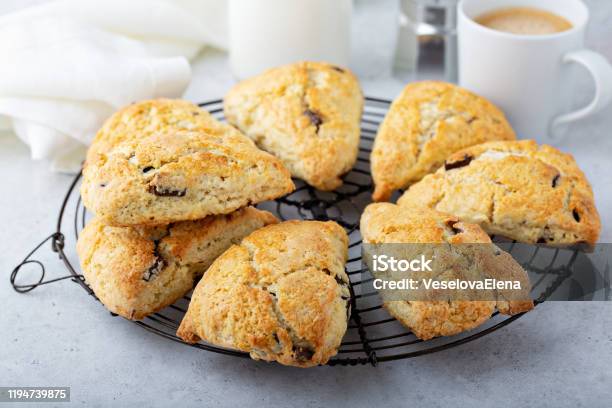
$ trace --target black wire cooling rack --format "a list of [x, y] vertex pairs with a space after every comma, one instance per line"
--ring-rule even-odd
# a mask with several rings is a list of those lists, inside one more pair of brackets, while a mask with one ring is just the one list
[[[346, 270], [350, 278], [350, 287], [352, 295], [352, 312], [348, 329], [337, 355], [327, 365], [351, 365], [370, 364], [375, 365], [379, 362], [409, 358], [440, 351], [478, 339], [520, 318], [521, 314], [510, 317], [495, 313], [486, 323], [475, 329], [457, 336], [445, 337], [424, 341], [417, 338], [384, 310], [379, 294], [372, 287], [373, 276], [361, 263], [361, 238], [359, 230], [359, 220], [364, 207], [369, 203], [372, 189], [369, 158], [376, 131], [389, 107], [391, 101], [367, 97], [361, 124], [361, 140], [358, 158], [355, 166], [344, 178], [344, 184], [335, 192], [321, 192], [299, 180], [295, 180], [296, 191], [273, 202], [262, 203], [259, 207], [271, 211], [284, 220], [293, 219], [334, 220], [345, 228], [350, 237], [349, 254]], [[95, 298], [93, 291], [88, 287], [79, 271], [75, 251], [76, 241], [89, 216], [81, 201], [78, 188], [81, 177], [80, 173], [70, 185], [59, 212], [56, 231], [35, 247], [11, 273], [11, 283], [17, 292], [27, 292], [39, 286], [65, 279], [72, 279]], [[521, 255], [522, 261], [517, 259], [525, 269], [541, 276], [532, 283], [532, 295], [537, 304], [543, 301], [571, 274], [578, 252], [548, 248], [534, 247], [534, 253]], [[175, 334], [191, 298], [185, 296], [174, 304], [157, 313], [134, 323], [162, 337], [185, 344]], [[49, 240], [53, 251], [57, 253], [70, 274], [66, 276], [45, 281], [45, 266], [40, 262], [32, 258], [33, 254]], [[20, 268], [27, 264], [37, 264], [40, 268], [40, 280], [31, 284], [18, 284], [16, 280]], [[190, 346], [209, 351], [240, 357], [248, 357], [247, 353], [231, 350], [201, 342]], [[199, 104], [219, 120], [224, 120], [222, 99]], [[516, 256], [513, 243], [509, 242], [504, 249]], [[538, 260], [547, 259], [542, 265], [535, 265], [536, 255]], [[550, 251], [549, 255], [543, 257], [539, 251]]]

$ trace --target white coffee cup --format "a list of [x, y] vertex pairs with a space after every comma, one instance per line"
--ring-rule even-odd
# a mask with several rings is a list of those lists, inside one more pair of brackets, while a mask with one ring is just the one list
[[[589, 18], [588, 8], [579, 0], [461, 0], [458, 7], [459, 84], [464, 87], [489, 99], [503, 110], [520, 138], [530, 138], [549, 143], [556, 141], [564, 134], [565, 124], [584, 118], [601, 110], [612, 100], [612, 66], [603, 56], [584, 48], [585, 29]], [[565, 18], [573, 25], [571, 29], [553, 34], [535, 35], [514, 34], [495, 30], [476, 23], [474, 19], [486, 12], [507, 7], [532, 7], [548, 11]], [[595, 82], [595, 95], [591, 104], [570, 113], [575, 73], [571, 63], [578, 63], [588, 70]]]

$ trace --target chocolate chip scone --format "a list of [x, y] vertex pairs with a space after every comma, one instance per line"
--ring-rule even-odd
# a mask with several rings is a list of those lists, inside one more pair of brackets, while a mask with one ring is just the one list
[[248, 207], [227, 215], [210, 216], [201, 220], [179, 222], [165, 226], [151, 227], [114, 227], [105, 225], [98, 219], [93, 219], [82, 232], [77, 243], [77, 250], [85, 280], [102, 303], [111, 311], [128, 319], [139, 320], [173, 303], [192, 289], [196, 280], [203, 274], [213, 261], [227, 249], [255, 230], [278, 221], [271, 213]]
[[480, 277], [502, 276], [506, 279], [519, 280], [522, 285], [522, 292], [504, 297], [504, 293], [498, 293], [496, 300], [442, 300], [422, 301], [393, 300], [385, 302], [384, 306], [390, 314], [410, 329], [417, 337], [425, 340], [439, 336], [450, 336], [476, 327], [488, 320], [496, 307], [501, 313], [512, 315], [533, 309], [533, 303], [529, 298], [529, 278], [525, 272], [512, 257], [492, 244], [488, 236], [478, 225], [459, 221], [456, 217], [425, 208], [407, 208], [388, 203], [380, 203], [367, 206], [361, 218], [361, 232], [365, 244], [403, 243], [408, 244], [430, 244], [447, 243], [452, 245], [465, 244], [485, 244], [469, 246], [461, 252], [465, 268], [472, 273], [476, 272]]
[[435, 171], [442, 165], [447, 156], [461, 149], [488, 141], [501, 140], [515, 140], [515, 135], [502, 112], [487, 100], [464, 89], [448, 83], [429, 81], [410, 83], [394, 101], [377, 134], [371, 156], [371, 167], [375, 188], [373, 195], [374, 201], [387, 201], [394, 190], [406, 188], [426, 175]]
[[564, 246], [581, 243], [593, 244], [597, 241], [601, 226], [591, 187], [584, 174], [578, 167], [572, 156], [547, 145], [538, 146], [534, 141], [492, 142], [475, 146], [451, 155], [437, 172], [410, 187], [399, 200], [398, 204], [412, 208], [424, 206], [454, 215], [463, 221], [479, 224], [486, 232], [503, 236], [525, 243], [543, 243], [553, 246]]
[[209, 215], [226, 214], [244, 206], [279, 197], [295, 189], [289, 173], [275, 157], [258, 149], [250, 139], [231, 126], [217, 121], [209, 113], [186, 101], [162, 99], [142, 102], [132, 105], [113, 115], [99, 132], [90, 148], [84, 168], [81, 193], [85, 206], [106, 224], [119, 226], [164, 224], [175, 221], [200, 219]]
[[187, 312], [176, 334], [190, 344], [201, 339], [213, 344], [250, 353], [251, 358], [302, 367], [307, 367], [325, 363], [336, 353], [347, 327], [350, 303], [349, 281], [344, 269], [348, 251], [348, 239], [344, 229], [334, 222], [302, 221], [288, 221], [257, 230], [227, 251], [213, 263], [195, 289]]
[[356, 161], [360, 136], [360, 119], [363, 107], [363, 97], [357, 78], [346, 69], [323, 63], [301, 62], [269, 70], [258, 76], [239, 83], [224, 98], [224, 109], [226, 118], [255, 141], [259, 147], [277, 156], [294, 176], [321, 190], [333, 190], [342, 184], [341, 176], [349, 171]]

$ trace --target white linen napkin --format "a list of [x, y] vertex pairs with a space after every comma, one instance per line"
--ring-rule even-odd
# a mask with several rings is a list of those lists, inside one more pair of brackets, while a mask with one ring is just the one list
[[201, 47], [206, 44], [224, 48], [226, 43], [223, 0], [60, 0], [0, 17], [0, 127], [11, 127], [19, 138], [30, 146], [32, 159], [50, 159], [54, 171], [78, 171], [85, 149], [105, 119], [117, 109], [137, 100], [164, 96], [177, 97], [181, 95], [189, 83], [191, 75], [188, 59], [193, 58]]

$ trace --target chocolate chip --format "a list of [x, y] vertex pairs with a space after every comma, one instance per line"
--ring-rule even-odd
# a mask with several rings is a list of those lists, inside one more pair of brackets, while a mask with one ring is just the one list
[[458, 234], [463, 232], [465, 232], [461, 229], [454, 226], [458, 223], [458, 221], [450, 220], [448, 220], [446, 224], [452, 231], [454, 234]]
[[293, 348], [293, 352], [295, 357], [297, 361], [304, 362], [310, 361], [312, 358], [314, 354], [314, 350], [311, 349], [307, 347], [301, 346], [294, 346]]
[[450, 170], [463, 167], [469, 165], [470, 163], [473, 159], [473, 157], [467, 154], [465, 154], [462, 159], [451, 162], [445, 161], [444, 166], [445, 170]]
[[201, 114], [199, 112], [195, 111], [191, 113], [193, 114], [191, 115], [195, 116], [199, 116]]
[[105, 183], [101, 183], [99, 186], [102, 188], [106, 187], [107, 184]]
[[558, 182], [560, 178], [560, 174], [559, 174], [555, 175], [555, 176], [552, 181], [552, 188], [556, 188], [558, 184]]
[[541, 243], [545, 243], [548, 241], [545, 238], [541, 237], [539, 239], [538, 237], [537, 243], [543, 244]]
[[332, 70], [333, 69], [341, 73], [345, 73], [345, 70], [337, 66], [332, 66]]
[[277, 333], [273, 333], [273, 337], [274, 341], [278, 344], [280, 344], [280, 341], [278, 336]]
[[179, 190], [153, 185], [149, 185], [148, 192], [157, 196], [164, 197], [183, 197], [186, 193], [186, 189]]
[[574, 218], [577, 222], [580, 222], [581, 218], [580, 215], [576, 209], [573, 209], [572, 212], [572, 214]]
[[154, 247], [153, 252], [155, 259], [152, 265], [147, 269], [143, 275], [142, 279], [148, 282], [158, 274], [165, 268], [167, 264], [164, 258], [160, 255], [159, 251], [159, 247], [160, 241], [158, 240], [154, 240]]
[[319, 114], [309, 109], [304, 110], [304, 115], [306, 115], [309, 119], [311, 123], [315, 126], [316, 130], [316, 132], [318, 132], [320, 127], [323, 122], [322, 118], [319, 115]]
[[[338, 284], [342, 286], [346, 286], [348, 283], [343, 280], [339, 275], [333, 275], [334, 279], [337, 283]], [[326, 274], [330, 276], [332, 276], [332, 272], [327, 268], [323, 268], [322, 271]]]
[[154, 170], [154, 167], [152, 166], [148, 166], [144, 168], [143, 168], [142, 172], [144, 173], [148, 173], [149, 171]]
[[144, 274], [142, 279], [148, 282], [160, 272], [164, 269], [166, 265], [166, 261], [162, 258], [161, 257], [157, 257], [154, 262], [152, 266], [147, 269]]

